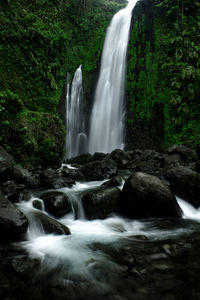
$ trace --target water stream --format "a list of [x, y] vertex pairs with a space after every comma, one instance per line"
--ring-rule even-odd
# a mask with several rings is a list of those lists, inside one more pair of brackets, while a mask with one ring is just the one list
[[[59, 299], [63, 299], [62, 293], [69, 293], [69, 299], [78, 299], [81, 293], [83, 299], [100, 299], [108, 294], [118, 293], [120, 287], [122, 294], [126, 294], [126, 290], [123, 291], [122, 279], [123, 275], [123, 269], [121, 265], [112, 260], [110, 256], [106, 254], [108, 250], [117, 252], [123, 244], [126, 245], [134, 241], [137, 236], [145, 236], [149, 242], [156, 242], [164, 240], [176, 240], [186, 236], [190, 236], [194, 232], [200, 230], [200, 211], [191, 206], [190, 204], [178, 198], [177, 199], [183, 211], [183, 218], [174, 222], [169, 220], [150, 219], [140, 221], [127, 219], [117, 215], [112, 215], [108, 218], [104, 220], [98, 220], [88, 221], [85, 217], [83, 208], [81, 202], [81, 198], [84, 192], [101, 185], [104, 181], [96, 181], [92, 182], [81, 183], [77, 182], [72, 188], [63, 188], [58, 190], [63, 192], [69, 197], [73, 207], [73, 213], [70, 213], [57, 220], [67, 226], [71, 230], [71, 235], [67, 236], [63, 235], [45, 234], [41, 224], [35, 216], [37, 209], [33, 208], [32, 203], [35, 199], [43, 201], [33, 194], [31, 198], [28, 202], [21, 202], [18, 206], [25, 214], [29, 221], [29, 227], [26, 241], [20, 243], [21, 247], [25, 249], [29, 254], [30, 258], [40, 260], [40, 273], [37, 273], [37, 280], [42, 280], [50, 288], [57, 286], [56, 291], [55, 298]], [[133, 299], [131, 294], [121, 299]], [[43, 208], [43, 213], [47, 214]], [[49, 280], [49, 273], [51, 276]]]

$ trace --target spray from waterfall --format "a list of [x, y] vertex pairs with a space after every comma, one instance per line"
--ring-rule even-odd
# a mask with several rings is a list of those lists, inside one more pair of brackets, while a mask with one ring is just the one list
[[125, 70], [126, 58], [130, 27], [132, 11], [137, 1], [138, 0], [130, 0], [126, 8], [121, 10], [116, 14], [115, 14], [107, 31], [102, 57], [100, 73], [95, 95], [91, 118], [89, 136], [89, 153], [100, 152], [110, 152], [117, 148], [123, 149], [124, 145], [124, 118], [125, 112], [123, 103], [124, 93]]
[[66, 131], [67, 129], [65, 148], [66, 146], [66, 151], [65, 158], [70, 158], [78, 155], [87, 151], [87, 136], [85, 132], [85, 120], [83, 110], [83, 98], [82, 79], [82, 75], [81, 64], [76, 71], [73, 79], [70, 93], [70, 83], [67, 83], [66, 100]]

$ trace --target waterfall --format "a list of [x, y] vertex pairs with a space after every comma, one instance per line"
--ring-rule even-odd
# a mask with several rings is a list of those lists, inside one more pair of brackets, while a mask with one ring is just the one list
[[137, 0], [130, 0], [126, 8], [121, 10], [116, 14], [115, 14], [107, 31], [102, 57], [101, 64], [100, 73], [95, 95], [94, 103], [91, 117], [89, 137], [89, 153], [100, 152], [110, 152], [117, 148], [123, 149], [124, 145], [124, 117], [125, 113], [123, 104], [124, 92], [125, 70], [126, 56], [129, 36], [129, 32], [133, 7], [134, 7]]
[[67, 130], [65, 148], [66, 146], [66, 153], [65, 157], [70, 158], [78, 155], [87, 151], [87, 136], [85, 132], [85, 122], [83, 113], [82, 90], [82, 75], [81, 64], [76, 71], [72, 82], [71, 93], [70, 92], [70, 83], [67, 84], [66, 99], [66, 126]]

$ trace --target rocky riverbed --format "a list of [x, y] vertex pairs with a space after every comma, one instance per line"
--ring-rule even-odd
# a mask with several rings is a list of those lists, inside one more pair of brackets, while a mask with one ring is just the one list
[[[109, 154], [97, 153], [93, 155], [85, 154], [67, 161], [60, 167], [42, 169], [41, 167], [26, 169], [15, 164], [13, 157], [0, 147], [0, 226], [1, 230], [0, 245], [0, 291], [1, 299], [112, 299], [168, 299], [200, 299], [200, 289], [198, 283], [200, 263], [198, 253], [200, 249], [200, 215], [198, 218], [200, 179], [199, 154], [182, 145], [174, 145], [165, 153], [159, 153], [153, 150], [140, 150], [128, 151], [116, 150]], [[186, 213], [185, 206], [190, 210], [190, 215]], [[175, 195], [181, 197], [184, 201], [179, 200]]]

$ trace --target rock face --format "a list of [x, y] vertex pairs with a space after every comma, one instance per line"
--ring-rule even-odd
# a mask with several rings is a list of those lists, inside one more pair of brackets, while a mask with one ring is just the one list
[[18, 165], [15, 165], [13, 169], [13, 179], [20, 183], [28, 183], [31, 176], [31, 173], [29, 171]]
[[22, 234], [26, 232], [28, 226], [28, 222], [26, 218], [22, 212], [18, 210], [15, 206], [11, 204], [12, 203], [1, 194], [0, 195], [0, 229], [1, 233], [0, 240], [10, 240], [15, 239], [21, 235]]
[[82, 175], [82, 179], [90, 181], [91, 180], [100, 180], [108, 178], [113, 177], [117, 174], [117, 168], [114, 161], [112, 159], [106, 158], [105, 160], [99, 161], [90, 162], [82, 166], [79, 170], [79, 171]]
[[137, 172], [129, 177], [124, 186], [122, 192], [120, 204], [120, 212], [130, 218], [140, 219], [141, 218], [158, 217], [156, 218], [167, 217], [181, 217], [181, 210], [177, 202], [175, 197], [167, 186], [162, 183], [159, 178], [141, 172]]
[[58, 174], [57, 171], [50, 168], [48, 169], [47, 169], [43, 172], [40, 173], [40, 186], [42, 187], [51, 188], [55, 188], [70, 187], [76, 182], [70, 178], [65, 178], [61, 176], [64, 174]]
[[181, 166], [177, 166], [177, 167], [170, 168], [164, 171], [164, 175], [169, 182], [171, 187], [176, 194], [196, 207], [200, 207], [200, 174], [186, 167]]
[[108, 217], [111, 213], [118, 212], [121, 192], [118, 188], [114, 187], [109, 187], [104, 189], [90, 193], [87, 194], [83, 196], [82, 201], [83, 206], [86, 217], [91, 220], [94, 219], [104, 219]]
[[39, 197], [44, 201], [45, 210], [51, 214], [56, 217], [60, 217], [70, 212], [72, 208], [70, 202], [68, 198], [64, 193], [56, 191], [51, 191], [43, 194]]
[[39, 211], [35, 211], [34, 214], [34, 215], [38, 220], [41, 224], [45, 233], [48, 234], [52, 234], [50, 233], [61, 235], [59, 234], [67, 235], [71, 234], [69, 228], [66, 226], [65, 226], [59, 222], [52, 218], [51, 218], [43, 213]]
[[186, 162], [190, 161], [196, 158], [195, 151], [192, 150], [188, 147], [184, 145], [174, 145], [168, 149], [168, 153], [171, 154], [177, 154]]
[[4, 180], [11, 171], [14, 163], [13, 157], [2, 147], [0, 147], [0, 178], [2, 178]]

